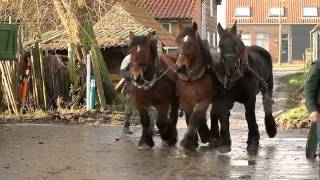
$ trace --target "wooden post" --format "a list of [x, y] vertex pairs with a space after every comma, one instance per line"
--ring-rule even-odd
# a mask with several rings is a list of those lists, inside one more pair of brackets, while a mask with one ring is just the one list
[[[95, 61], [93, 60], [92, 63], [94, 74], [96, 78], [97, 89], [100, 103], [102, 109], [107, 109], [107, 104], [104, 92], [106, 92], [103, 86], [103, 83], [101, 75], [99, 71], [99, 67], [98, 61]], [[97, 51], [90, 51], [91, 57], [95, 58], [97, 57], [96, 52]]]
[[48, 100], [46, 87], [45, 82], [45, 78], [46, 80], [45, 76], [44, 63], [45, 63], [44, 60], [45, 60], [43, 54], [43, 52], [41, 48], [39, 48], [39, 57], [40, 63], [41, 77], [41, 81], [43, 96], [44, 109], [47, 109], [47, 104]]

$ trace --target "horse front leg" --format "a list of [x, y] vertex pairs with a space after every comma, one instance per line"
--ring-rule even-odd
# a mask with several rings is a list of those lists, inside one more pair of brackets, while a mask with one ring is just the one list
[[209, 143], [211, 147], [218, 147], [219, 145], [219, 124], [218, 119], [219, 121], [219, 116], [218, 116], [219, 114], [215, 111], [213, 107], [212, 108], [210, 112], [211, 126], [210, 132], [210, 136]]
[[150, 125], [150, 118], [148, 114], [148, 109], [146, 108], [140, 108], [142, 109], [138, 109], [140, 114], [141, 124], [143, 128], [142, 132], [142, 136], [141, 137], [138, 145], [139, 147], [139, 149], [152, 148], [154, 146], [154, 142], [152, 137], [153, 133], [151, 128]]
[[247, 147], [247, 151], [254, 151], [258, 150], [260, 136], [257, 123], [256, 124], [255, 107], [256, 97], [251, 97], [248, 102], [244, 104], [245, 106], [245, 115], [247, 122], [249, 130], [248, 134]]
[[206, 118], [206, 113], [209, 103], [209, 101], [204, 101], [199, 103], [194, 106], [193, 111], [188, 121], [188, 129], [184, 136], [184, 137], [181, 142], [181, 146], [182, 146], [186, 149], [193, 149], [197, 148], [198, 142], [197, 136], [197, 132], [200, 126]]
[[219, 146], [219, 152], [224, 153], [230, 152], [231, 150], [231, 142], [229, 126], [230, 125], [229, 120], [230, 114], [230, 110], [225, 110], [223, 111], [218, 113], [219, 118], [221, 127], [220, 133]]
[[276, 136], [277, 130], [275, 120], [272, 114], [272, 106], [273, 102], [271, 98], [272, 96], [272, 88], [268, 90], [268, 89], [264, 87], [261, 91], [262, 95], [263, 109], [264, 107], [265, 117], [265, 124], [267, 133], [270, 138], [272, 138]]
[[155, 106], [158, 112], [157, 126], [159, 129], [160, 135], [163, 141], [165, 141], [169, 146], [173, 146], [175, 145], [177, 141], [177, 137], [176, 120], [168, 119], [169, 104], [167, 103], [162, 103], [164, 104], [157, 105]]

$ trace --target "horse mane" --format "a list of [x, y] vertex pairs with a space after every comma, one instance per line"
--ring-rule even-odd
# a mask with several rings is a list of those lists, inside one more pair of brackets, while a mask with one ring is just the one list
[[[200, 49], [203, 55], [203, 61], [205, 65], [212, 65], [212, 57], [209, 49], [209, 45], [207, 41], [201, 39], [199, 33], [198, 35], [200, 42]], [[195, 38], [195, 33], [192, 27], [189, 26], [185, 28], [184, 29], [177, 37], [177, 39], [181, 39], [187, 35], [192, 37]]]
[[[147, 36], [143, 35], [139, 36], [134, 36], [129, 46], [129, 49], [133, 48], [134, 46], [143, 45], [144, 45], [147, 40]], [[150, 51], [153, 57], [154, 57], [158, 56], [157, 47], [157, 41], [156, 39], [152, 39], [149, 48], [150, 46]]]

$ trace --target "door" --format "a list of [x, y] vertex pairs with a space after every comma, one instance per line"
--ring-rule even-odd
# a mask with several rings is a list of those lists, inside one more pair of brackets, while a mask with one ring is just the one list
[[281, 52], [282, 52], [281, 63], [288, 63], [289, 53], [289, 40], [288, 36], [289, 38], [288, 34], [282, 34], [282, 38], [281, 45], [282, 43]]

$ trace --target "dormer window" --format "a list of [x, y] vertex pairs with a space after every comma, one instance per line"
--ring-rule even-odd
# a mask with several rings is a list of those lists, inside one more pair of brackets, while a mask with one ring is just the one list
[[250, 17], [251, 15], [251, 11], [250, 7], [236, 7], [235, 10], [235, 16], [238, 17]]
[[318, 11], [317, 7], [304, 7], [303, 10], [303, 16], [306, 17], [317, 17], [318, 15]]
[[277, 7], [273, 7], [271, 8], [270, 8], [269, 12], [269, 16], [272, 17], [278, 17], [281, 13], [282, 18], [283, 17], [285, 13], [284, 14], [284, 9], [282, 6], [281, 8]]

